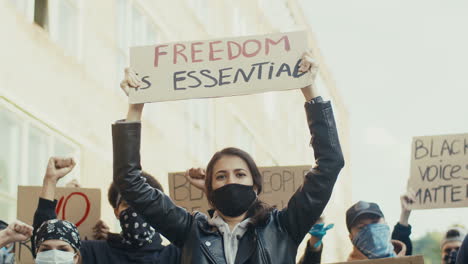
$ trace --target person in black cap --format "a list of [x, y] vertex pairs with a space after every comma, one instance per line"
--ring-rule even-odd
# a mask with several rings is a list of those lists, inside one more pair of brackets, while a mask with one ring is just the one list
[[441, 252], [442, 260], [442, 264], [455, 264], [456, 262], [457, 256], [460, 250], [462, 243], [466, 236], [466, 229], [459, 227], [451, 227], [446, 232], [441, 243], [441, 247], [442, 253]]
[[390, 236], [390, 228], [386, 222], [384, 215], [379, 206], [375, 203], [360, 201], [355, 204], [346, 211], [346, 222], [350, 238], [353, 244], [353, 250], [349, 256], [347, 261], [384, 258], [391, 257], [398, 257], [412, 254], [412, 244], [410, 239], [411, 227], [408, 223], [409, 216], [411, 211], [408, 206], [415, 201], [412, 195], [408, 194], [401, 197], [402, 212], [399, 223], [395, 226], [392, 234]]

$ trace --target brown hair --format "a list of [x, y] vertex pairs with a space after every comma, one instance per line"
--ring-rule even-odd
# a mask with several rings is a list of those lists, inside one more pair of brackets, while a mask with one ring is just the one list
[[[206, 192], [207, 198], [210, 204], [214, 207], [213, 202], [213, 190], [212, 186], [213, 176], [214, 171], [213, 170], [215, 165], [218, 160], [225, 156], [236, 156], [240, 158], [245, 161], [252, 176], [254, 188], [257, 190], [257, 195], [261, 194], [263, 182], [263, 177], [260, 172], [256, 164], [251, 156], [246, 152], [240, 149], [232, 147], [229, 147], [215, 153], [209, 162], [206, 169], [206, 178], [205, 182]], [[256, 226], [259, 224], [265, 223], [274, 207], [271, 206], [257, 199], [247, 212], [247, 217], [251, 217], [251, 225]]]

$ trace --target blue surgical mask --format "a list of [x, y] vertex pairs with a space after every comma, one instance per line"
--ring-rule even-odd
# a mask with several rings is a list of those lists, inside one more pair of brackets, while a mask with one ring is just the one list
[[14, 262], [14, 254], [12, 251], [13, 246], [12, 246], [9, 248], [6, 247], [0, 248], [0, 263], [5, 264], [13, 264]]
[[74, 261], [75, 253], [58, 250], [49, 250], [48, 251], [38, 252], [35, 261], [36, 264], [74, 264]]
[[393, 245], [391, 242], [390, 233], [390, 227], [386, 224], [378, 224], [370, 224], [366, 226], [354, 237], [352, 241], [355, 246], [366, 256], [370, 259], [374, 259], [392, 257], [396, 256]]

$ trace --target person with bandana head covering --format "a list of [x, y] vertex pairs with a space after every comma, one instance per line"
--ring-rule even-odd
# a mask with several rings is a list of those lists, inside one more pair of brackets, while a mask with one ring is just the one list
[[[117, 192], [115, 187], [112, 183], [109, 192], [109, 199], [113, 207], [117, 217], [121, 223], [122, 233], [118, 234], [108, 233], [108, 227], [103, 240], [85, 240], [81, 242], [80, 255], [82, 263], [90, 264], [97, 263], [101, 264], [112, 263], [178, 263], [179, 251], [174, 245], [163, 246], [161, 236], [150, 227], [143, 218], [135, 213], [126, 203]], [[73, 158], [57, 158], [53, 157], [49, 161], [38, 206], [34, 218], [35, 225], [57, 217], [55, 210], [57, 202], [54, 198], [57, 182], [71, 171], [75, 165]], [[155, 188], [162, 189], [161, 185], [151, 176], [145, 173], [143, 177]], [[106, 225], [101, 221], [96, 225], [95, 230]], [[100, 232], [101, 236], [105, 234]]]
[[441, 243], [441, 250], [442, 264], [455, 264], [457, 259], [462, 243], [466, 236], [466, 229], [459, 227], [452, 227], [447, 230], [444, 236]]
[[10, 264], [15, 263], [14, 250], [14, 243], [17, 242], [24, 241], [28, 240], [31, 236], [33, 232], [33, 227], [30, 226], [17, 220], [9, 225], [5, 221], [0, 220], [0, 264]]
[[74, 264], [81, 263], [80, 260], [81, 257], [80, 252], [81, 242], [79, 233], [77, 227], [72, 223], [65, 220], [52, 219], [44, 222], [42, 224], [35, 232], [34, 241], [35, 254], [35, 264]]
[[32, 249], [33, 255], [37, 264], [46, 263], [61, 263], [65, 264], [72, 263], [80, 263], [81, 257], [80, 251], [81, 243], [78, 230], [73, 223], [63, 220], [58, 220], [55, 210], [56, 204], [54, 200], [56, 187], [57, 182], [71, 171], [76, 164], [73, 158], [65, 158], [51, 157], [48, 162], [46, 172], [43, 181], [43, 186], [40, 195], [38, 207], [34, 215], [33, 221], [34, 233], [32, 239]]

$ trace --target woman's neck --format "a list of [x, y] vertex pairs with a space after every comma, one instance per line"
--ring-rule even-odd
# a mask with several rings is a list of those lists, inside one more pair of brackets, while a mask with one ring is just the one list
[[246, 212], [239, 216], [235, 217], [231, 217], [223, 215], [221, 212], [217, 211], [217, 212], [223, 219], [228, 225], [230, 229], [231, 233], [232, 231], [236, 225], [240, 223], [246, 218], [247, 212]]

